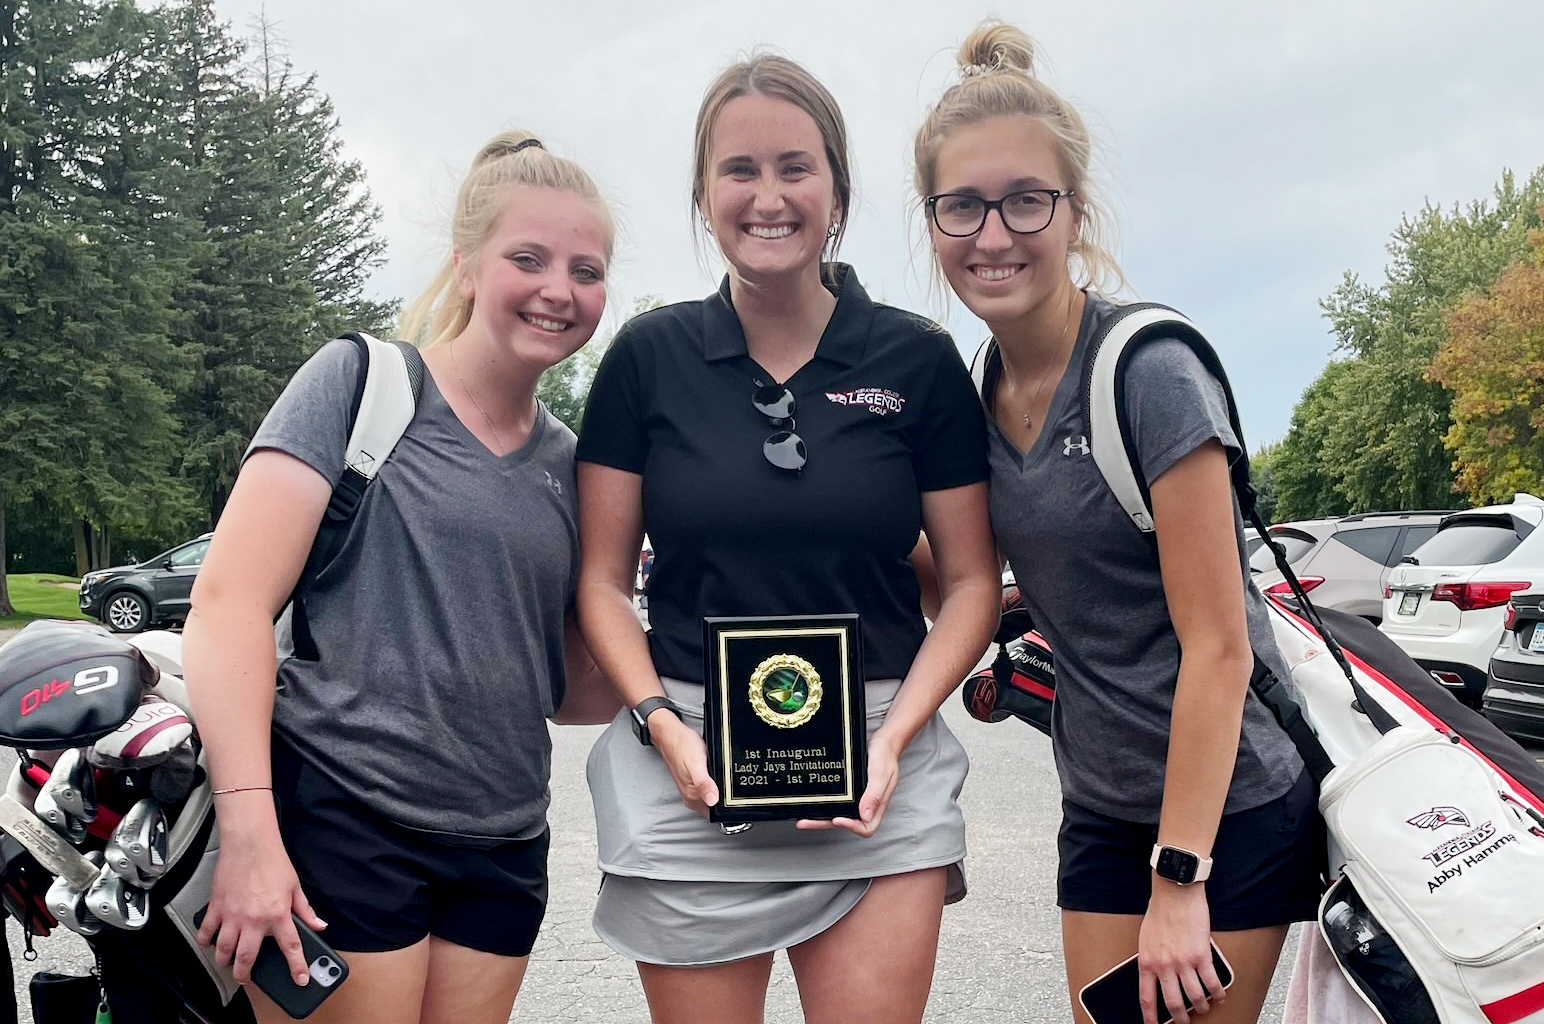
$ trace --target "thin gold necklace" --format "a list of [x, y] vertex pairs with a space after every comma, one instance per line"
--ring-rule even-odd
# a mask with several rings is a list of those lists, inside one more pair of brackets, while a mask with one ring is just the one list
[[[1058, 351], [1064, 346], [1072, 321], [1072, 308], [1075, 303], [1075, 293], [1074, 298], [1070, 300], [1067, 313], [1064, 319], [1064, 327], [1058, 341]], [[1049, 370], [1041, 378], [1027, 407], [1032, 409], [1051, 374]], [[1028, 411], [1022, 411], [1022, 423], [1026, 430], [1031, 429], [1031, 418]]]
[[508, 449], [493, 422], [468, 385], [459, 368], [454, 349], [455, 340], [449, 343], [450, 356], [455, 373], [465, 392], [479, 412], [483, 415], [486, 424], [498, 445], [500, 454], [504, 454]]

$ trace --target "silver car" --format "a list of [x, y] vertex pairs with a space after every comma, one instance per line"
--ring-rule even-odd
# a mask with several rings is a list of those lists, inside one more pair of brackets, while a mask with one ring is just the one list
[[[1316, 605], [1358, 615], [1378, 624], [1382, 618], [1384, 589], [1390, 569], [1437, 532], [1438, 526], [1447, 511], [1413, 511], [1409, 512], [1376, 512], [1274, 525], [1269, 528], [1271, 542], [1282, 547], [1287, 561]], [[1255, 550], [1249, 561], [1256, 585], [1265, 592], [1290, 597], [1290, 587], [1277, 567], [1271, 546], [1261, 546]]]

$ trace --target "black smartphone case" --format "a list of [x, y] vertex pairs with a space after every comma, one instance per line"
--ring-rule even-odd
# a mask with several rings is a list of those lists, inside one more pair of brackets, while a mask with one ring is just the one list
[[[302, 945], [304, 958], [313, 970], [312, 980], [304, 986], [296, 985], [291, 976], [287, 961], [272, 935], [264, 938], [251, 970], [252, 981], [277, 1005], [294, 1019], [305, 1019], [348, 978], [348, 965], [326, 942], [298, 918], [292, 918]], [[334, 979], [331, 984], [325, 984], [316, 976], [319, 970], [326, 976]]]
[[[288, 964], [272, 935], [264, 938], [251, 971], [251, 979], [271, 1000], [294, 1019], [306, 1019], [348, 976], [347, 962], [298, 917], [292, 915], [292, 920], [302, 944], [303, 954], [307, 963], [316, 967], [319, 958], [327, 957], [327, 963], [320, 966], [335, 979], [329, 986], [314, 979], [305, 986], [296, 985], [290, 975]], [[196, 912], [193, 921], [195, 927], [201, 926], [207, 907]]]

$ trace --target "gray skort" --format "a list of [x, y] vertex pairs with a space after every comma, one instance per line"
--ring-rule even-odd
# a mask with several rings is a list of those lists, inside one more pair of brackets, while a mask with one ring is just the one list
[[[687, 810], [657, 750], [639, 745], [624, 710], [603, 733], [589, 755], [587, 770], [597, 821], [598, 859], [604, 878], [594, 918], [595, 931], [617, 953], [645, 963], [688, 967], [720, 963], [794, 946], [833, 925], [861, 899], [873, 877], [949, 866], [948, 903], [964, 897], [965, 832], [958, 798], [969, 766], [964, 748], [936, 713], [902, 753], [898, 783], [878, 832], [867, 840], [846, 829], [800, 831], [790, 822], [761, 822], [746, 832], [727, 836], [705, 817]], [[684, 722], [702, 732], [702, 686], [664, 678], [666, 693], [682, 709]], [[900, 684], [896, 679], [866, 683], [867, 731], [871, 735], [882, 722]]]

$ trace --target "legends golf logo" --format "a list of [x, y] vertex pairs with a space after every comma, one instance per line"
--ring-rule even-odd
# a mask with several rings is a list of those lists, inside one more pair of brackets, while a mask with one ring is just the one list
[[1467, 817], [1460, 809], [1450, 806], [1438, 806], [1423, 812], [1407, 820], [1407, 824], [1423, 829], [1434, 830], [1449, 824], [1467, 827], [1472, 824]]
[[826, 392], [825, 396], [831, 403], [843, 406], [856, 406], [865, 407], [872, 413], [882, 416], [900, 412], [908, 399], [891, 390], [869, 387], [840, 392]]
[[[1428, 880], [1428, 892], [1434, 892], [1448, 881], [1460, 877], [1467, 868], [1474, 867], [1508, 844], [1518, 842], [1516, 834], [1509, 831], [1497, 837], [1497, 826], [1491, 821], [1487, 821], [1461, 834], [1446, 840], [1422, 857], [1440, 870]], [[1419, 828], [1434, 829], [1443, 824], [1469, 824], [1462, 814], [1449, 806], [1426, 812], [1406, 822]], [[1456, 812], [1461, 820], [1430, 823], [1430, 816], [1442, 812]]]

